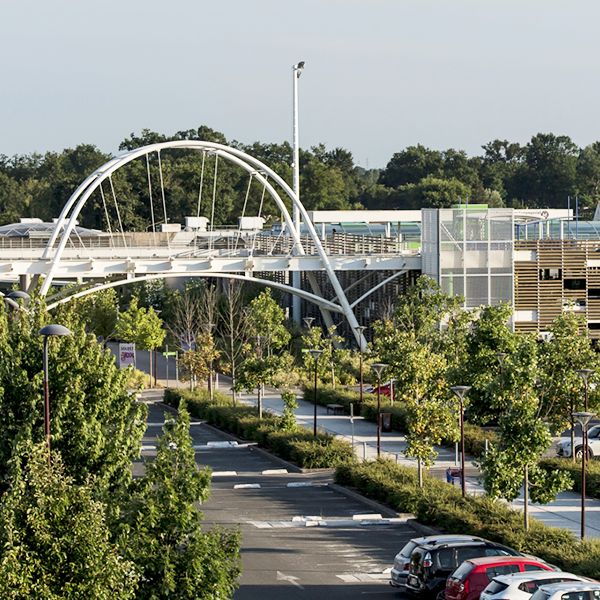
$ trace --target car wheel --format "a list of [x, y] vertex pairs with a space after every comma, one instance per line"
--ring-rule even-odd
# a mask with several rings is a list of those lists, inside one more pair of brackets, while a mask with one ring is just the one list
[[[577, 459], [581, 459], [583, 455], [583, 448], [584, 447], [580, 446], [575, 449], [575, 456]], [[588, 455], [589, 459], [595, 458], [594, 457], [594, 455], [591, 449], [588, 446]]]
[[436, 599], [437, 600], [445, 600], [445, 591], [441, 591], [437, 594]]

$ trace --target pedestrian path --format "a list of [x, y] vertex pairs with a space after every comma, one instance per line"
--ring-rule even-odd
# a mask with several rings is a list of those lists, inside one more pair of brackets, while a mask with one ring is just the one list
[[[353, 444], [355, 453], [359, 460], [373, 460], [377, 455], [377, 428], [375, 423], [369, 422], [360, 417], [353, 417], [354, 424], [348, 415], [328, 414], [325, 407], [317, 406], [317, 424], [318, 428]], [[529, 515], [549, 525], [568, 529], [579, 536], [580, 531], [581, 505], [581, 495], [573, 492], [564, 492], [559, 494], [555, 502], [543, 506], [530, 504]], [[395, 460], [400, 464], [416, 467], [416, 460], [405, 457], [403, 453], [406, 443], [403, 435], [397, 432], [381, 432], [381, 454]], [[436, 447], [438, 454], [434, 467], [429, 471], [435, 476], [445, 478], [446, 469], [458, 467], [458, 460], [454, 450], [441, 446]], [[586, 498], [586, 536], [600, 538], [600, 501]], [[468, 494], [483, 494], [483, 488], [476, 478], [479, 472], [474, 463], [474, 457], [466, 456], [466, 489]], [[314, 405], [302, 400], [299, 393], [297, 401], [299, 406], [296, 412], [298, 424], [312, 430], [314, 422]], [[280, 415], [284, 405], [279, 393], [275, 391], [267, 391], [263, 400], [263, 408]], [[257, 395], [244, 394], [241, 399], [244, 403], [257, 404]], [[523, 494], [511, 504], [515, 509], [523, 511]]]

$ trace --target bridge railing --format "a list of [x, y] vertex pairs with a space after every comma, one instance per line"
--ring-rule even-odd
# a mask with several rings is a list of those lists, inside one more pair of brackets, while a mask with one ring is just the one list
[[[166, 253], [181, 257], [191, 257], [211, 254], [225, 256], [289, 256], [293, 254], [293, 240], [291, 236], [283, 234], [241, 232], [231, 231], [200, 233], [187, 232], [175, 233], [132, 233], [91, 236], [70, 236], [64, 259], [72, 258], [72, 250], [87, 250], [92, 254], [94, 249], [127, 249], [126, 253], [133, 257], [135, 253], [134, 249], [157, 250], [162, 257]], [[407, 244], [395, 237], [340, 233], [335, 233], [320, 239], [327, 255], [390, 255], [412, 253], [418, 253]], [[47, 238], [7, 237], [0, 236], [0, 260], [3, 253], [6, 257], [23, 259], [38, 258], [47, 244]], [[312, 238], [308, 235], [301, 235], [301, 242], [306, 255], [317, 255], [317, 248]]]

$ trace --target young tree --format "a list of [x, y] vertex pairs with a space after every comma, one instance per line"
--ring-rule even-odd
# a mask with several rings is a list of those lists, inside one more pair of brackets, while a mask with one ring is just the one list
[[57, 600], [65, 598], [88, 598], [92, 600], [103, 600], [111, 597], [125, 600], [135, 598], [138, 581], [137, 569], [132, 561], [122, 557], [118, 547], [113, 541], [105, 516], [106, 507], [97, 500], [92, 486], [78, 483], [65, 473], [59, 453], [53, 451], [50, 461], [45, 444], [25, 444], [20, 455], [12, 460], [8, 490], [2, 497], [0, 504], [0, 583], [3, 599], [37, 598], [47, 600]]
[[248, 309], [249, 325], [249, 334], [252, 336], [261, 336], [265, 339], [269, 352], [283, 348], [289, 341], [291, 337], [284, 325], [285, 315], [283, 310], [271, 295], [271, 289], [267, 288], [251, 301]]
[[[196, 349], [186, 351], [180, 359], [179, 363], [182, 375], [181, 376], [183, 381], [203, 381], [208, 379], [210, 375], [213, 362], [220, 357], [220, 352], [216, 349], [212, 335], [202, 332], [196, 339]], [[212, 399], [212, 388], [210, 388], [211, 396]]]
[[189, 416], [185, 406], [180, 406], [178, 420], [165, 415], [166, 421], [162, 435], [158, 442], [156, 459], [146, 464], [145, 475], [134, 482], [129, 502], [122, 510], [119, 521], [119, 542], [123, 556], [135, 565], [140, 576], [137, 600], [165, 600], [176, 597], [185, 600], [207, 600], [230, 597], [236, 587], [241, 568], [239, 551], [240, 533], [213, 526], [206, 534], [201, 529], [203, 514], [195, 505], [209, 498], [210, 470], [201, 471], [196, 464], [194, 451], [189, 431]]

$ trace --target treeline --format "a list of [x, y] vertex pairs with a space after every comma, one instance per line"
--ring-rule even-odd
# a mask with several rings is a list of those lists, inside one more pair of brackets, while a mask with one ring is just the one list
[[[307, 210], [335, 210], [395, 208], [447, 207], [460, 200], [497, 206], [554, 208], [567, 206], [567, 197], [578, 197], [581, 209], [589, 216], [600, 198], [600, 141], [579, 149], [568, 136], [537, 134], [525, 145], [496, 140], [484, 145], [482, 156], [470, 157], [463, 151], [451, 149], [443, 151], [431, 150], [420, 145], [412, 146], [394, 154], [384, 169], [367, 170], [355, 165], [351, 152], [341, 148], [330, 150], [321, 145], [300, 152], [301, 199]], [[82, 226], [106, 230], [120, 228], [114, 203], [117, 198], [123, 229], [144, 231], [152, 224], [151, 197], [155, 224], [164, 220], [162, 189], [170, 221], [184, 223], [184, 216], [211, 216], [215, 157], [195, 151], [179, 149], [164, 151], [159, 158], [156, 153], [136, 160], [116, 172], [100, 191], [95, 192], [80, 218]], [[15, 222], [21, 217], [37, 217], [47, 221], [57, 216], [74, 190], [93, 171], [112, 157], [91, 145], [83, 144], [59, 153], [54, 152], [8, 157], [0, 154], [0, 224]], [[249, 216], [260, 214], [276, 221], [281, 218], [277, 206], [255, 181], [250, 186], [247, 172], [221, 159], [216, 166], [218, 171], [215, 211], [215, 225], [235, 224], [242, 212]], [[201, 140], [234, 146], [263, 161], [292, 185], [292, 148], [290, 144], [244, 144], [226, 139], [224, 135], [205, 126], [167, 136], [146, 130], [139, 136], [133, 134], [119, 145], [122, 151], [169, 140]]]

